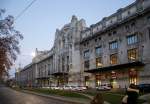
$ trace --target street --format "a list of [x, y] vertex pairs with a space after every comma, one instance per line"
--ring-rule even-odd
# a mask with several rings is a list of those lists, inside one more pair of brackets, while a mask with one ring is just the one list
[[10, 88], [2, 86], [0, 86], [0, 104], [70, 104], [68, 103], [57, 100], [52, 99], [39, 96], [30, 94], [24, 93], [10, 89]]

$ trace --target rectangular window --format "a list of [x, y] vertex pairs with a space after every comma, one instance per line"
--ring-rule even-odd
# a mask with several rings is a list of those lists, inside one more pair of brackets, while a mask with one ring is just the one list
[[138, 42], [137, 35], [133, 34], [135, 35], [131, 35], [127, 37], [127, 44], [130, 45]]
[[111, 55], [110, 56], [110, 64], [115, 65], [113, 64], [117, 64], [117, 54], [113, 54]]
[[101, 67], [102, 67], [102, 59], [103, 58], [99, 57], [97, 58], [96, 59], [96, 68]]
[[128, 56], [128, 60], [133, 61], [137, 60], [138, 56], [138, 53], [136, 47], [135, 49], [131, 49], [127, 51]]
[[150, 16], [148, 16], [147, 19], [148, 23], [150, 23]]
[[148, 28], [149, 38], [150, 40], [150, 28]]
[[109, 48], [112, 49], [117, 49], [118, 47], [118, 42], [116, 41], [111, 42], [109, 44]]
[[96, 55], [100, 55], [102, 53], [102, 49], [101, 46], [95, 48], [95, 53]]
[[88, 49], [87, 51], [84, 52], [84, 58], [89, 58], [90, 54]]
[[89, 60], [88, 60], [84, 62], [84, 68], [89, 69]]

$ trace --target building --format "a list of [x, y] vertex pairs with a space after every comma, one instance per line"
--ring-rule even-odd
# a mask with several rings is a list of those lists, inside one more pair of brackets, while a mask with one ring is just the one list
[[55, 39], [54, 44], [50, 51], [40, 51], [36, 50], [36, 55], [31, 64], [28, 65], [22, 69], [16, 77], [18, 76], [20, 77], [16, 79], [19, 81], [20, 85], [29, 86], [47, 87], [48, 86], [62, 86], [66, 85], [73, 86], [86, 86], [94, 88], [103, 84], [107, 83], [111, 84], [115, 88], [123, 88], [127, 86], [131, 83], [137, 84], [142, 83], [149, 83], [150, 77], [150, 53], [149, 49], [150, 41], [150, 0], [137, 0], [129, 6], [120, 9], [115, 13], [109, 16], [104, 18], [97, 23], [90, 26], [91, 27], [86, 27], [85, 20], [78, 20], [76, 16], [72, 16], [71, 22], [63, 26], [60, 30], [56, 28]]
[[71, 22], [63, 26], [61, 30], [57, 29], [55, 35], [54, 50], [54, 70], [52, 71], [52, 75], [54, 76], [57, 81], [57, 86], [68, 85], [78, 85], [78, 80], [74, 77], [78, 77], [78, 73], [80, 73], [80, 47], [79, 49], [80, 43], [80, 31], [84, 30], [85, 26], [85, 21], [83, 19], [79, 20], [78, 20], [76, 16], [72, 16]]
[[85, 85], [93, 88], [102, 84], [106, 83], [110, 83], [113, 87], [114, 88], [125, 87], [129, 85], [131, 83], [137, 84], [142, 83], [149, 83], [150, 77], [150, 53], [149, 49], [150, 41], [150, 1], [148, 0], [137, 0], [137, 1], [130, 5], [124, 8], [119, 9], [117, 12], [108, 17], [103, 18], [102, 21], [90, 26], [89, 28], [81, 32], [81, 57], [82, 65], [81, 69], [83, 68], [86, 74], [85, 77]]
[[32, 61], [33, 62], [22, 69], [22, 70], [16, 73], [16, 77], [20, 85], [25, 86], [35, 86], [40, 87], [57, 86], [72, 85], [76, 85], [76, 86], [80, 85], [79, 80], [81, 83], [80, 79], [77, 79], [75, 78], [77, 77], [79, 78], [79, 74], [81, 73], [80, 66], [80, 32], [85, 29], [85, 22], [83, 19], [79, 20], [78, 20], [76, 16], [72, 16], [71, 21], [71, 22], [63, 26], [62, 29], [56, 29], [54, 45], [51, 49], [50, 51], [38, 51], [36, 48], [35, 56]]

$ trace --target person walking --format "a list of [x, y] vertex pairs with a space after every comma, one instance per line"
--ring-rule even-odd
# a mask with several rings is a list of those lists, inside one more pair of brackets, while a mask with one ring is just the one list
[[137, 104], [138, 94], [139, 96], [139, 91], [136, 85], [132, 84], [130, 84], [129, 88], [127, 88], [126, 92], [127, 94], [123, 97], [122, 102], [122, 104]]
[[137, 104], [138, 97], [139, 95], [139, 91], [136, 85], [134, 84], [130, 84], [129, 88], [127, 90], [127, 97], [128, 95], [127, 100], [127, 104]]
[[93, 99], [90, 104], [104, 104], [104, 100], [102, 95], [103, 94], [100, 93], [96, 94], [96, 95]]

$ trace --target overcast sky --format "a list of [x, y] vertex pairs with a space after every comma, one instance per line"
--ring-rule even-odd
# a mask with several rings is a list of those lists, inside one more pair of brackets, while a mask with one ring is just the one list
[[[101, 20], [104, 17], [106, 17], [114, 13], [120, 8], [122, 8], [134, 2], [136, 0], [36, 0], [32, 6], [20, 17], [15, 21], [15, 28], [21, 32], [23, 34], [24, 38], [20, 45], [21, 47], [21, 55], [18, 56], [18, 60], [16, 62], [16, 66], [17, 68], [20, 63], [22, 67], [30, 63], [32, 59], [31, 54], [31, 53], [35, 51], [35, 48], [38, 48], [38, 50], [50, 50], [53, 45], [55, 32], [56, 28], [60, 28], [67, 23], [69, 23], [71, 19], [72, 15], [76, 15], [80, 20], [82, 18], [86, 20], [87, 26], [94, 24]], [[15, 17], [26, 7], [33, 1], [31, 0], [0, 0], [0, 8], [5, 9], [6, 9], [6, 13], [5, 16], [9, 15], [9, 14], [14, 16]], [[14, 75], [15, 70], [14, 69], [10, 71], [11, 75]]]

